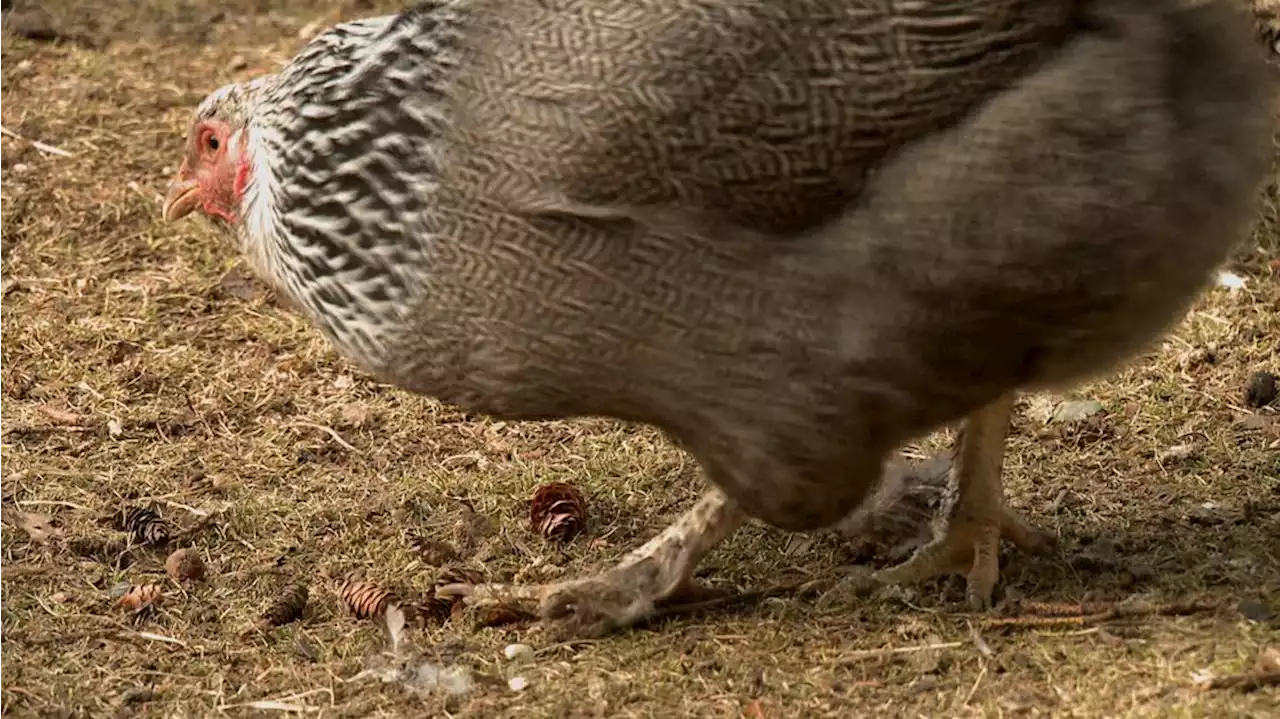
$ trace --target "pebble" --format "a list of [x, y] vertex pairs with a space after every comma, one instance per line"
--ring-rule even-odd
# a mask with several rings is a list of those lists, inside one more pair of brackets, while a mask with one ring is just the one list
[[1262, 623], [1269, 622], [1277, 617], [1275, 611], [1268, 603], [1258, 599], [1245, 599], [1240, 601], [1237, 607], [1240, 614], [1251, 621]]
[[1051, 417], [1051, 422], [1058, 423], [1072, 423], [1081, 421], [1099, 413], [1103, 410], [1103, 405], [1095, 400], [1070, 400], [1060, 403], [1055, 409]]
[[1248, 407], [1259, 408], [1265, 406], [1275, 400], [1277, 396], [1277, 379], [1275, 375], [1269, 372], [1261, 371], [1253, 375], [1245, 392], [1245, 402]]
[[534, 659], [534, 651], [532, 647], [526, 644], [516, 643], [505, 646], [503, 651], [505, 658], [511, 661], [522, 661]]
[[509, 688], [513, 691], [519, 692], [525, 690], [529, 685], [529, 680], [522, 676], [515, 676], [509, 679], [508, 684]]

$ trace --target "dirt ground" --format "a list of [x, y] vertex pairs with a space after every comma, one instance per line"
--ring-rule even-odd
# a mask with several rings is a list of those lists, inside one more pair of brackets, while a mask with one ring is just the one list
[[[1257, 235], [1230, 266], [1245, 287], [1211, 289], [1169, 339], [1111, 379], [1079, 388], [1070, 398], [1099, 401], [1103, 411], [1072, 424], [1046, 421], [1061, 397], [1029, 396], [1019, 404], [1005, 471], [1010, 502], [1062, 540], [1058, 554], [1035, 558], [1005, 551], [1004, 606], [985, 616], [964, 612], [955, 582], [866, 597], [834, 591], [820, 597], [794, 592], [672, 618], [596, 641], [560, 642], [537, 625], [479, 626], [471, 611], [411, 633], [420, 658], [473, 678], [471, 691], [454, 696], [360, 673], [387, 665], [380, 626], [350, 617], [334, 591], [348, 570], [406, 594], [427, 592], [442, 571], [439, 542], [451, 544], [459, 564], [492, 579], [541, 579], [601, 570], [687, 507], [701, 487], [696, 466], [649, 430], [599, 421], [496, 423], [375, 383], [335, 356], [319, 335], [236, 269], [234, 252], [202, 222], [161, 223], [158, 196], [176, 166], [190, 110], [216, 85], [272, 70], [323, 24], [378, 11], [373, 2], [145, 0], [130, 6], [64, 1], [16, 4], [3, 23], [2, 184], [3, 714], [16, 716], [263, 716], [302, 711], [329, 716], [744, 717], [855, 716], [1256, 717], [1280, 715], [1280, 689], [1203, 688], [1204, 680], [1245, 671], [1280, 642], [1280, 405], [1249, 407], [1244, 389], [1256, 371], [1280, 372], [1280, 197], [1274, 184], [1261, 199]], [[848, 540], [833, 536], [798, 537], [752, 525], [711, 557], [703, 573], [714, 585], [749, 590], [833, 577], [863, 557]], [[586, 534], [560, 547], [530, 532], [524, 514], [533, 485], [550, 478], [585, 489], [590, 521]], [[154, 504], [175, 535], [166, 548], [130, 545], [116, 524], [123, 508]], [[303, 619], [265, 632], [253, 629], [268, 604], [298, 582], [311, 587]], [[164, 598], [138, 622], [114, 605], [121, 583], [160, 585]], [[184, 546], [207, 563], [207, 581], [176, 583], [163, 572], [165, 556]], [[1050, 620], [1016, 599], [1098, 604], [1111, 614]], [[535, 649], [530, 660], [508, 661], [502, 649], [519, 641]]]

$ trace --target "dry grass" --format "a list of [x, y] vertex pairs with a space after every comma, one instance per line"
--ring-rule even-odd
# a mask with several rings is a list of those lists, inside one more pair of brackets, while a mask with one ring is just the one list
[[[500, 579], [541, 561], [527, 579], [601, 569], [682, 509], [699, 489], [696, 468], [649, 431], [606, 422], [494, 423], [373, 383], [336, 358], [318, 335], [248, 284], [220, 280], [236, 258], [197, 222], [167, 227], [158, 222], [158, 194], [175, 165], [188, 111], [216, 83], [268, 69], [298, 46], [297, 29], [323, 16], [319, 0], [273, 3], [148, 0], [131, 11], [86, 10], [83, 3], [51, 3], [55, 25], [82, 41], [56, 44], [4, 36], [3, 125], [73, 155], [47, 155], [21, 139], [3, 138], [3, 509], [51, 514], [66, 536], [49, 546], [33, 542], [7, 518], [3, 532], [3, 712], [16, 716], [273, 714], [244, 704], [271, 698], [333, 716], [757, 716], [1262, 716], [1277, 711], [1277, 689], [1200, 691], [1192, 672], [1230, 673], [1248, 665], [1262, 648], [1280, 644], [1280, 623], [1245, 619], [1235, 606], [1245, 598], [1280, 603], [1280, 424], [1275, 410], [1242, 407], [1242, 388], [1253, 371], [1280, 370], [1280, 248], [1276, 187], [1269, 191], [1255, 245], [1239, 257], [1248, 289], [1210, 292], [1167, 343], [1115, 378], [1078, 391], [1103, 402], [1107, 413], [1066, 432], [1048, 432], [1038, 416], [1050, 399], [1029, 397], [1019, 411], [1006, 472], [1012, 501], [1063, 539], [1063, 552], [1051, 558], [1006, 557], [1007, 590], [1045, 601], [1210, 601], [1222, 608], [1190, 616], [1143, 615], [1092, 626], [987, 627], [956, 610], [954, 586], [929, 586], [907, 599], [836, 597], [826, 603], [788, 596], [683, 618], [588, 643], [555, 646], [537, 627], [475, 629], [463, 619], [429, 631], [418, 640], [428, 654], [470, 667], [482, 681], [465, 699], [418, 698], [393, 684], [349, 681], [383, 645], [378, 629], [342, 613], [330, 578], [359, 567], [377, 581], [423, 591], [436, 573], [412, 547], [416, 536], [449, 539], [487, 576]], [[718, 585], [760, 588], [787, 579], [833, 576], [853, 551], [836, 537], [818, 537], [807, 551], [785, 551], [787, 536], [753, 526], [715, 554], [704, 572]], [[155, 502], [174, 525], [192, 527], [206, 511], [212, 521], [179, 541], [204, 556], [212, 577], [205, 584], [182, 588], [163, 576], [164, 552], [136, 547], [124, 555], [107, 517], [141, 502]], [[548, 477], [586, 488], [593, 519], [588, 535], [559, 550], [530, 535], [521, 518], [532, 484]], [[306, 619], [265, 634], [245, 634], [266, 605], [296, 580], [312, 584]], [[113, 609], [109, 592], [120, 581], [161, 583], [168, 594], [155, 617], [135, 626]], [[518, 670], [501, 657], [502, 646], [519, 639], [540, 649], [537, 661]], [[932, 644], [940, 648], [884, 655], [864, 650]], [[517, 670], [531, 682], [517, 694], [504, 683]], [[349, 2], [346, 15], [371, 13]]]

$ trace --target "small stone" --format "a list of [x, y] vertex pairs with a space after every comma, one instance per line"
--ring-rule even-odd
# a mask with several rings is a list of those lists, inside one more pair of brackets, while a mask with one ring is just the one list
[[1244, 399], [1247, 406], [1254, 408], [1260, 408], [1274, 401], [1277, 395], [1277, 379], [1274, 374], [1261, 370], [1253, 375], [1245, 392]]
[[514, 661], [525, 661], [533, 659], [535, 654], [533, 648], [527, 644], [515, 643], [505, 646], [503, 652], [507, 660]]
[[1082, 421], [1102, 411], [1104, 406], [1096, 400], [1069, 400], [1061, 403], [1055, 408], [1050, 421], [1054, 423], [1072, 423]]
[[1276, 614], [1275, 609], [1266, 602], [1259, 599], [1243, 599], [1238, 604], [1237, 608], [1241, 615], [1250, 621], [1262, 623], [1269, 622], [1276, 618]]
[[1071, 560], [1071, 566], [1079, 570], [1090, 572], [1103, 572], [1113, 570], [1122, 561], [1122, 554], [1118, 545], [1112, 540], [1105, 538], [1099, 538], [1091, 543]]
[[766, 597], [760, 604], [776, 614], [784, 611], [789, 607], [789, 602], [785, 599], [781, 597]]
[[1232, 272], [1224, 270], [1220, 270], [1217, 276], [1217, 284], [1231, 291], [1242, 289], [1246, 287], [1246, 281], [1238, 275]]
[[522, 676], [515, 676], [509, 679], [508, 684], [509, 688], [513, 691], [520, 692], [525, 690], [529, 685], [529, 680]]
[[920, 676], [908, 685], [908, 690], [912, 693], [917, 694], [936, 691], [940, 683], [939, 677], [933, 674], [925, 674]]
[[786, 540], [783, 549], [783, 555], [790, 557], [795, 557], [803, 555], [809, 552], [814, 543], [814, 539], [811, 535], [801, 534], [790, 534]]
[[148, 702], [155, 699], [156, 695], [153, 689], [149, 687], [134, 687], [124, 691], [120, 697], [120, 705], [128, 705]]

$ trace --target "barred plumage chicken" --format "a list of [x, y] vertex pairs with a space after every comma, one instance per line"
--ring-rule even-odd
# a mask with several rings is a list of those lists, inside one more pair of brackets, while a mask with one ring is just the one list
[[689, 588], [700, 557], [750, 517], [796, 532], [827, 527], [875, 495], [887, 457], [901, 444], [947, 423], [965, 420], [945, 521], [933, 541], [877, 578], [902, 583], [953, 571], [967, 576], [971, 602], [985, 606], [998, 577], [997, 546], [1002, 536], [1031, 551], [1053, 541], [1005, 508], [999, 480], [1013, 393], [1075, 382], [1121, 363], [1176, 321], [1243, 233], [1270, 154], [1267, 78], [1245, 21], [1222, 4], [1158, 0], [790, 0], [430, 0], [399, 15], [342, 24], [314, 39], [280, 74], [216, 90], [195, 111], [183, 164], [163, 207], [169, 221], [200, 210], [234, 237], [256, 271], [306, 313], [342, 353], [385, 381], [496, 417], [529, 420], [597, 415], [650, 423], [696, 457], [714, 488], [683, 517], [605, 574], [547, 586], [446, 586], [474, 602], [524, 600], [594, 631], [632, 624]]

